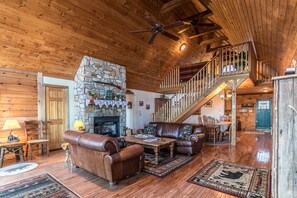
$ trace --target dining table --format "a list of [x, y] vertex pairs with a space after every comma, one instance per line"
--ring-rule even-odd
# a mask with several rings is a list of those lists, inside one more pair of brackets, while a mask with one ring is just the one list
[[226, 121], [219, 121], [221, 122], [216, 122], [215, 125], [219, 126], [220, 130], [220, 132], [224, 132], [224, 131], [228, 130], [229, 126], [233, 123], [232, 122]]

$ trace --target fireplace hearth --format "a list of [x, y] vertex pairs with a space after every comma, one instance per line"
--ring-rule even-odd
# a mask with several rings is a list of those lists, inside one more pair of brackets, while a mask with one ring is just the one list
[[104, 116], [100, 117], [94, 117], [94, 133], [97, 134], [103, 135], [107, 135], [111, 137], [119, 137], [120, 135], [120, 127], [119, 121], [120, 123], [120, 117], [118, 116]]

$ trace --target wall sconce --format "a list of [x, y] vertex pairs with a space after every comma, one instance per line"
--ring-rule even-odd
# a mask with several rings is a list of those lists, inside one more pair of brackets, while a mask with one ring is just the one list
[[179, 48], [180, 51], [182, 51], [186, 49], [186, 43], [185, 43], [181, 44], [181, 46]]

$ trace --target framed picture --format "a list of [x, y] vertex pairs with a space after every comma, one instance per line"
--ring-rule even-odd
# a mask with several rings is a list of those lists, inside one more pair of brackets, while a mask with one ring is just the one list
[[148, 110], [150, 109], [150, 105], [148, 103], [146, 106], [147, 111]]
[[130, 109], [132, 109], [132, 102], [128, 102], [127, 104], [127, 108]]
[[211, 100], [206, 103], [205, 104], [204, 106], [207, 107], [212, 107], [212, 101]]
[[144, 102], [143, 101], [139, 101], [139, 106], [143, 106], [144, 104]]

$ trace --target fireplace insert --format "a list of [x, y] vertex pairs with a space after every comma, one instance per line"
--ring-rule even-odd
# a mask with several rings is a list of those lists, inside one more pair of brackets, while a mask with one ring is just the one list
[[102, 135], [106, 135], [112, 137], [119, 137], [120, 135], [120, 128], [119, 123], [120, 119], [119, 116], [105, 116], [101, 117], [94, 117], [94, 133]]

